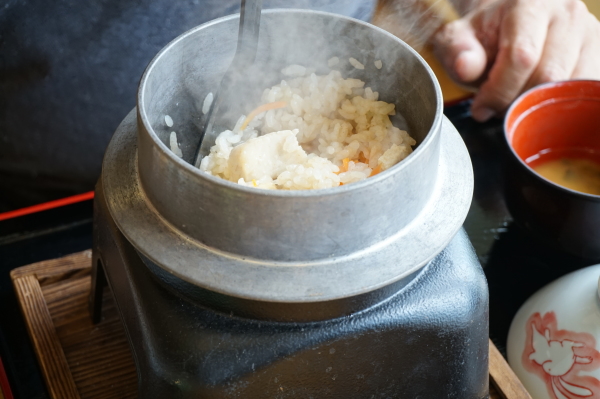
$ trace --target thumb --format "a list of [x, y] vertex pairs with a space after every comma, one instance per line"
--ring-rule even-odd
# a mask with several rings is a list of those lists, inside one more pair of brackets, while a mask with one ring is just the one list
[[485, 71], [487, 60], [486, 52], [482, 45], [476, 36], [475, 31], [468, 18], [464, 18], [452, 22], [445, 25], [436, 33], [432, 39], [435, 54], [442, 63], [450, 75], [460, 83], [468, 83], [473, 82], [480, 78]]

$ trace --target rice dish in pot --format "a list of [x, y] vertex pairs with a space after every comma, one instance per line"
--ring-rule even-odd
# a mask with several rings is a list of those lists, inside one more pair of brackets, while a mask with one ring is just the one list
[[300, 65], [292, 65], [281, 71], [289, 78], [263, 91], [261, 100], [263, 104], [247, 116], [241, 116], [233, 129], [224, 131], [219, 134], [208, 156], [202, 159], [200, 169], [210, 174], [242, 185], [259, 188], [292, 190], [329, 188], [360, 181], [389, 168], [408, 156], [416, 142], [407, 132], [394, 126], [389, 117], [395, 114], [395, 105], [378, 100], [379, 94], [368, 87], [359, 79], [344, 79], [339, 71], [333, 70], [328, 74], [320, 76]]

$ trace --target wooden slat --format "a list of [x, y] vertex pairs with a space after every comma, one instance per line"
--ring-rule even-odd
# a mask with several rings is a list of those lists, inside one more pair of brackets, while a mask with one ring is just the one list
[[[86, 251], [62, 258], [38, 263], [13, 270], [11, 275], [45, 379], [53, 399], [79, 398], [86, 399], [137, 398], [137, 376], [132, 354], [110, 290], [103, 290], [103, 320], [95, 326], [91, 322], [87, 301], [91, 286], [91, 251]], [[490, 340], [490, 399], [531, 399], [519, 381]], [[50, 387], [70, 379], [70, 389], [76, 389], [74, 396], [72, 391], [65, 393], [66, 388], [59, 384], [62, 392]]]
[[509, 399], [531, 399], [531, 397], [499, 351], [490, 340], [489, 351], [489, 359], [490, 378], [491, 382], [498, 391], [500, 398]]
[[32, 340], [49, 392], [54, 398], [71, 399], [79, 399], [80, 397], [74, 382], [64, 353], [57, 335], [39, 283], [35, 275], [29, 274], [18, 278], [13, 281], [30, 336]]
[[59, 258], [36, 263], [15, 269], [11, 271], [11, 277], [13, 280], [20, 277], [28, 275], [36, 275], [39, 281], [41, 286], [45, 285], [47, 280], [51, 281], [61, 280], [70, 277], [70, 273], [76, 273], [82, 269], [89, 273], [91, 258], [91, 249], [85, 251]]
[[[91, 278], [87, 276], [57, 283], [56, 287], [49, 287], [50, 295], [54, 300], [49, 306], [59, 336], [76, 384], [83, 399], [137, 398], [137, 375], [131, 351], [110, 290], [105, 290], [103, 297], [103, 320], [98, 324], [93, 326], [88, 310], [87, 298], [90, 291]], [[62, 298], [55, 293], [68, 293], [70, 298]]]

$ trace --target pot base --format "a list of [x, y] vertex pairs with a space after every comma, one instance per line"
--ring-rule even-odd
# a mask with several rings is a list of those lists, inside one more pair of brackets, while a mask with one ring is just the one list
[[[141, 256], [120, 232], [110, 215], [101, 182], [96, 189], [93, 262], [93, 298], [100, 298], [105, 275], [113, 293], [131, 345], [139, 376], [139, 396], [145, 398], [232, 398], [236, 397], [321, 398], [419, 397], [424, 398], [485, 398], [488, 394], [488, 293], [485, 278], [464, 230], [460, 231], [443, 251], [402, 285], [394, 287], [387, 298], [361, 311], [330, 319], [310, 322], [280, 322], [241, 317], [233, 307], [229, 313], [225, 302], [216, 310], [209, 301], [194, 300], [168, 289], [144, 263]], [[334, 314], [341, 305], [336, 301], [320, 302]], [[91, 302], [95, 317], [99, 318], [98, 302]]]

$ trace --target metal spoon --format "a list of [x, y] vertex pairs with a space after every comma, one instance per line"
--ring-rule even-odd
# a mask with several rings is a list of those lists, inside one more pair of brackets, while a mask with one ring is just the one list
[[200, 133], [200, 137], [192, 164], [199, 168], [202, 157], [207, 155], [216, 138], [216, 133], [214, 128], [216, 118], [222, 111], [222, 100], [229, 97], [225, 94], [234, 89], [237, 83], [243, 75], [242, 71], [254, 62], [257, 50], [262, 6], [262, 0], [241, 0], [241, 9], [237, 48], [232, 62], [221, 81], [219, 87], [214, 96], [213, 101], [209, 110], [205, 117], [203, 128]]

